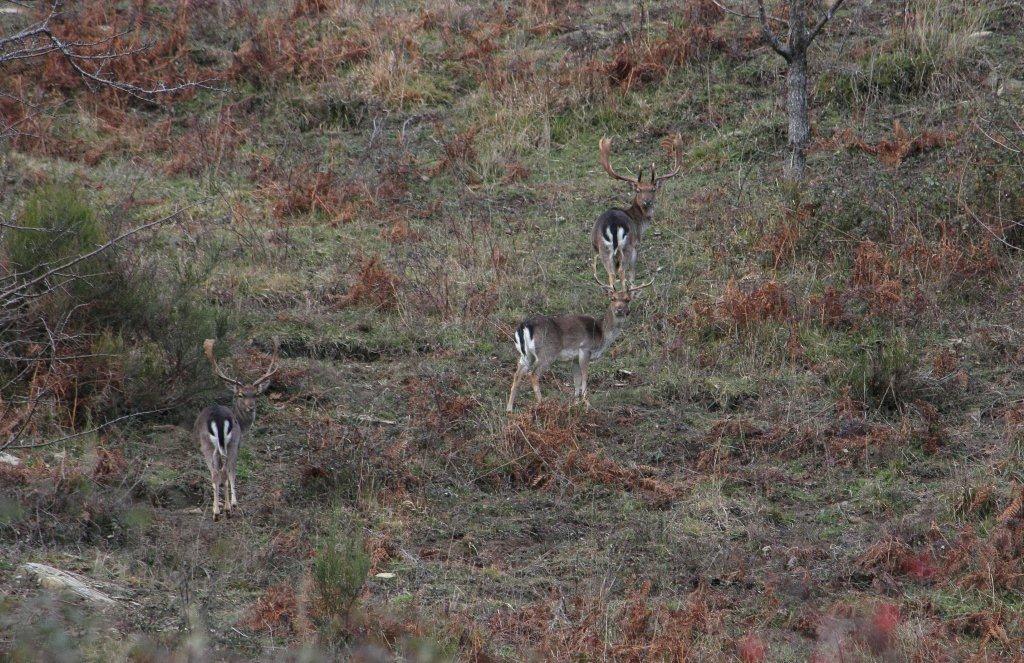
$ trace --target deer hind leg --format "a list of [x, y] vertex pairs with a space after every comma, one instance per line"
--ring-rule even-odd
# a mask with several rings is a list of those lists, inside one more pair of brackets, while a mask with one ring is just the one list
[[230, 499], [227, 514], [230, 515], [231, 511], [235, 509], [238, 504], [236, 496], [235, 481], [235, 472], [232, 470], [229, 474], [227, 483], [230, 493]]
[[219, 478], [215, 471], [211, 471], [211, 482], [213, 490], [213, 505], [212, 509], [214, 522], [218, 520], [221, 512], [219, 500], [220, 483]]
[[227, 470], [227, 481], [230, 492], [230, 505], [233, 509], [238, 505], [235, 486], [236, 482], [237, 466], [238, 442], [236, 442], [229, 455]]
[[629, 250], [627, 258], [628, 264], [628, 282], [627, 289], [635, 285], [636, 279], [635, 274], [636, 270], [637, 252], [635, 248], [631, 246]]
[[604, 271], [608, 273], [608, 287], [614, 290], [615, 288], [615, 275], [618, 271], [618, 262], [617, 255], [609, 251], [607, 256], [604, 261]]
[[531, 380], [533, 389], [537, 402], [539, 403], [543, 400], [542, 398], [540, 386], [540, 379], [542, 375], [549, 367], [551, 362], [538, 362], [535, 365], [531, 373]]
[[231, 519], [233, 506], [230, 499], [230, 481], [229, 476], [226, 472], [222, 482], [223, 492], [222, 505], [224, 516]]
[[627, 273], [624, 249], [620, 247], [615, 254], [614, 267], [616, 278], [622, 285], [624, 290], [628, 288], [628, 284], [626, 280]]
[[[615, 274], [616, 272], [614, 256], [611, 249], [603, 248], [599, 252], [599, 254], [594, 257], [595, 263], [599, 257], [609, 279], [609, 287], [614, 290], [615, 284]], [[595, 276], [596, 274], [596, 264], [595, 266]]]

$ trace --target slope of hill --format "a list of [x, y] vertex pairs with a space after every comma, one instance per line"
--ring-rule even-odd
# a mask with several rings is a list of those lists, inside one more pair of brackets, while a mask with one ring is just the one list
[[[112, 278], [40, 304], [38, 320], [57, 320], [76, 301], [75, 341], [33, 370], [6, 366], [4, 402], [44, 393], [31, 428], [11, 449], [21, 465], [0, 464], [1, 649], [17, 659], [225, 660], [400, 656], [413, 660], [1010, 660], [1022, 647], [1024, 399], [1021, 313], [1023, 12], [1015, 3], [851, 1], [812, 48], [813, 143], [804, 188], [781, 181], [786, 135], [782, 60], [762, 45], [756, 23], [722, 11], [715, 2], [350, 2], [299, 0], [286, 3], [151, 2], [130, 37], [155, 43], [115, 72], [139, 80], [216, 77], [215, 85], [155, 106], [107, 91], [91, 95], [59, 64], [4, 72], [17, 88], [54, 111], [29, 117], [1, 159], [3, 212], [21, 220], [80, 218], [100, 234], [183, 210], [94, 270]], [[656, 282], [637, 300], [625, 334], [591, 369], [591, 410], [571, 403], [571, 375], [562, 364], [542, 384], [550, 400], [536, 407], [524, 388], [515, 415], [503, 411], [515, 361], [511, 331], [529, 313], [599, 313], [607, 301], [591, 277], [590, 223], [604, 208], [629, 202], [626, 186], [608, 179], [596, 161], [599, 137], [613, 136], [613, 163], [670, 165], [671, 136], [683, 135], [682, 174], [662, 187], [637, 271]], [[228, 396], [202, 361], [202, 340], [217, 336], [231, 371], [257, 374], [276, 338], [283, 364], [241, 453], [240, 518], [211, 522], [208, 476], [187, 434], [199, 406]], [[93, 579], [117, 598], [116, 606], [93, 609], [35, 586], [22, 563], [40, 562]], [[131, 22], [137, 7], [85, 1], [71, 11], [83, 40]], [[28, 258], [12, 229], [4, 246], [6, 267]], [[92, 431], [102, 422], [143, 411], [157, 412]]]

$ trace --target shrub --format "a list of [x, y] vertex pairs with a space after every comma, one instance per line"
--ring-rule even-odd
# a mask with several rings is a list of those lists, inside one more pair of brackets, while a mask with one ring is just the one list
[[214, 253], [200, 265], [178, 263], [160, 279], [147, 278], [144, 274], [161, 271], [157, 265], [138, 265], [124, 270], [124, 281], [116, 294], [120, 315], [107, 321], [107, 327], [120, 337], [124, 350], [120, 353], [126, 383], [131, 388], [125, 393], [126, 401], [136, 409], [156, 409], [160, 407], [191, 405], [193, 399], [217, 385], [199, 349], [200, 340], [206, 338], [222, 339], [226, 336], [232, 319], [225, 310], [202, 301], [199, 294], [210, 270], [218, 259]]
[[873, 55], [857, 64], [854, 69], [838, 73], [831, 82], [831, 92], [834, 97], [851, 105], [854, 100], [873, 95], [894, 100], [921, 95], [928, 90], [933, 71], [931, 64], [924, 59], [907, 52], [882, 52]]
[[344, 627], [359, 596], [370, 568], [370, 559], [364, 549], [362, 538], [357, 532], [350, 530], [337, 533], [329, 537], [320, 545], [311, 568], [317, 611], [318, 615], [327, 625], [335, 628]]
[[976, 34], [984, 28], [990, 10], [983, 7], [984, 3], [956, 3], [943, 0], [920, 0], [905, 16], [904, 22], [896, 27], [890, 37], [878, 45], [877, 49], [859, 62], [853, 70], [839, 73], [830, 84], [833, 97], [848, 102], [871, 95], [892, 99], [916, 97], [945, 84], [956, 86], [971, 63], [975, 62]]
[[[38, 188], [29, 196], [17, 227], [9, 231], [4, 247], [12, 272], [33, 276], [40, 275], [49, 269], [96, 248], [106, 241], [106, 232], [81, 190], [72, 185], [56, 184]], [[78, 297], [88, 296], [97, 283], [95, 276], [90, 279], [81, 278], [87, 274], [100, 274], [104, 271], [103, 256], [98, 256], [62, 271], [62, 278], [70, 282], [69, 294]]]

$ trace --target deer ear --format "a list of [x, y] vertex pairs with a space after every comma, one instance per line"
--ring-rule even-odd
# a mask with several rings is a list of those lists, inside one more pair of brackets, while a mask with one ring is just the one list
[[270, 384], [270, 380], [269, 379], [256, 385], [256, 394], [262, 394], [268, 389]]

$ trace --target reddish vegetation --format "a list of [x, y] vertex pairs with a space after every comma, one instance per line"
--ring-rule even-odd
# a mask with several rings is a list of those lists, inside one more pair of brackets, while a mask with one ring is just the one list
[[766, 659], [767, 650], [763, 642], [755, 634], [747, 634], [738, 641], [737, 646], [737, 653], [742, 663], [763, 663]]
[[429, 430], [435, 435], [445, 439], [453, 438], [455, 433], [463, 429], [468, 415], [478, 404], [477, 400], [469, 396], [459, 395], [457, 391], [462, 381], [456, 380], [443, 385], [434, 379], [408, 378], [402, 386], [408, 397], [407, 404], [413, 420], [416, 424]]
[[1012, 500], [1004, 510], [998, 516], [997, 522], [1004, 525], [1015, 519], [1020, 519], [1024, 512], [1024, 486], [1015, 487], [1015, 494]]
[[386, 570], [387, 563], [396, 555], [397, 551], [395, 544], [384, 535], [377, 535], [366, 540], [365, 545], [366, 551], [370, 557], [370, 568], [368, 572], [371, 576], [375, 574]]
[[97, 457], [97, 461], [93, 471], [93, 478], [101, 481], [118, 480], [123, 477], [128, 467], [128, 463], [124, 456], [122, 451], [118, 448], [109, 448], [101, 446], [96, 449]]
[[689, 653], [697, 635], [717, 632], [720, 628], [720, 617], [713, 608], [713, 597], [702, 587], [690, 594], [683, 608], [673, 609], [650, 597], [651, 583], [645, 580], [640, 587], [630, 592], [621, 608], [615, 613], [610, 626], [605, 619], [610, 611], [605, 598], [600, 596], [553, 597], [533, 603], [512, 611], [498, 611], [490, 621], [490, 629], [496, 636], [515, 643], [518, 651], [528, 653], [539, 660], [613, 660], [625, 662], [660, 661], [683, 662], [689, 660]]
[[891, 650], [896, 638], [896, 630], [901, 622], [901, 612], [897, 605], [889, 603], [883, 603], [876, 606], [867, 614], [859, 614], [855, 621], [854, 637], [869, 649], [874, 655], [882, 655]]
[[517, 484], [538, 488], [546, 486], [554, 480], [562, 478], [572, 481], [586, 480], [592, 482], [611, 485], [638, 492], [657, 503], [668, 501], [676, 495], [676, 488], [648, 474], [654, 473], [654, 468], [640, 466], [626, 467], [593, 449], [596, 432], [599, 424], [596, 413], [576, 413], [571, 406], [548, 401], [530, 410], [526, 410], [513, 417], [505, 427], [500, 453], [510, 461], [504, 466], [504, 472]]
[[953, 133], [941, 133], [926, 131], [916, 136], [911, 136], [897, 119], [893, 126], [893, 137], [871, 144], [855, 136], [850, 129], [843, 131], [831, 141], [836, 144], [858, 149], [878, 157], [881, 162], [893, 168], [900, 166], [905, 160], [911, 157], [946, 145], [956, 139]]
[[593, 67], [604, 74], [610, 83], [627, 91], [660, 81], [674, 68], [692, 60], [728, 50], [727, 42], [710, 27], [699, 25], [684, 29], [670, 29], [668, 35], [662, 39], [627, 42], [620, 45], [608, 62], [594, 63]]
[[299, 615], [298, 602], [293, 586], [289, 583], [283, 583], [269, 587], [264, 595], [257, 600], [250, 610], [249, 615], [239, 624], [252, 631], [260, 631], [267, 632], [278, 637], [289, 635], [296, 632]]
[[786, 319], [790, 313], [790, 298], [778, 281], [774, 279], [755, 284], [739, 283], [732, 278], [726, 285], [723, 294], [714, 302], [706, 300], [696, 300], [693, 305], [693, 312], [696, 320], [720, 325], [732, 329], [741, 329], [771, 320], [780, 321]]
[[[39, 64], [31, 59], [6, 65], [11, 68], [5, 72], [6, 89], [16, 97], [0, 96], [0, 126], [17, 125], [18, 133], [12, 139], [14, 148], [31, 153], [68, 158], [94, 165], [107, 151], [124, 142], [126, 131], [141, 127], [126, 111], [135, 102], [131, 96], [100, 87], [94, 94], [76, 96], [85, 85], [82, 78], [65, 59], [51, 53]], [[180, 1], [171, 14], [138, 12], [131, 4], [94, 1], [70, 5], [49, 24], [58, 38], [79, 44], [75, 50], [84, 56], [103, 56], [111, 52], [126, 53], [123, 57], [103, 60], [102, 76], [148, 89], [188, 81], [200, 81], [214, 76], [211, 72], [195, 65], [187, 54], [187, 38], [190, 27], [190, 2]], [[72, 99], [94, 115], [114, 136], [98, 144], [75, 138], [58, 138], [51, 129], [55, 120], [51, 114], [36, 112], [35, 107], [49, 107], [57, 93]], [[176, 98], [193, 96], [193, 89], [183, 89]], [[40, 5], [41, 12], [48, 11], [49, 5]], [[95, 70], [94, 63], [88, 63], [87, 70]], [[30, 105], [20, 103], [17, 99], [26, 100]]]
[[349, 288], [346, 293], [335, 300], [336, 305], [344, 307], [361, 304], [368, 304], [380, 309], [389, 309], [396, 306], [399, 283], [398, 277], [381, 264], [380, 259], [375, 256], [364, 259], [354, 282]]
[[[338, 67], [365, 59], [370, 53], [369, 45], [361, 40], [352, 39], [315, 41], [311, 43], [297, 32], [297, 25], [294, 21], [282, 20], [278, 17], [263, 17], [252, 31], [252, 37], [240, 45], [233, 55], [233, 62], [228, 73], [230, 77], [251, 81], [254, 85], [263, 86], [289, 77], [307, 81], [322, 81], [330, 77]], [[327, 3], [305, 0], [299, 0], [292, 13], [300, 16], [313, 13], [312, 7]]]

